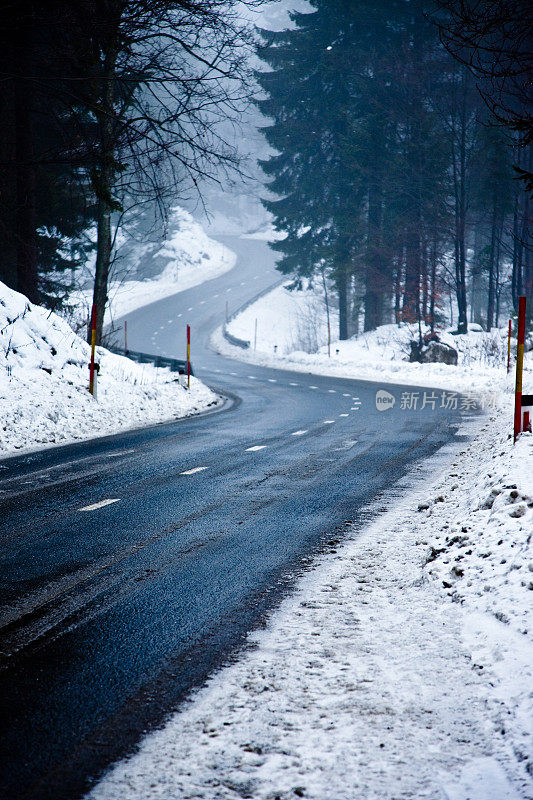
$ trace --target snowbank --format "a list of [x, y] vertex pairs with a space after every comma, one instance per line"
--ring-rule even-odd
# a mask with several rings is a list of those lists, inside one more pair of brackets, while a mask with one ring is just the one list
[[[489, 419], [460, 454], [456, 444], [413, 477], [389, 496], [389, 510], [361, 532], [350, 526], [344, 538], [332, 537], [330, 549], [271, 617], [266, 629], [250, 636], [250, 647], [235, 663], [215, 675], [163, 729], [147, 736], [134, 756], [116, 765], [89, 796], [90, 800], [221, 799], [288, 800], [297, 796], [318, 800], [515, 800], [533, 797], [532, 703], [530, 694], [533, 675], [532, 613], [533, 435], [524, 434], [515, 448], [510, 442], [511, 414], [501, 412]], [[444, 473], [432, 486], [437, 464]]]
[[2, 410], [0, 425], [0, 454], [112, 433], [126, 429], [190, 415], [217, 404], [220, 399], [198, 380], [193, 379], [190, 392], [176, 383], [177, 375], [148, 365], [138, 365], [128, 359], [112, 354], [103, 348], [96, 348], [101, 369], [98, 381], [98, 400], [94, 399], [88, 392], [90, 348], [69, 326], [63, 319], [43, 308], [29, 303], [27, 298], [0, 283], [0, 406]]
[[[129, 248], [134, 262], [128, 265], [130, 273], [142, 259], [149, 259], [160, 266], [161, 272], [156, 278], [149, 280], [127, 280], [111, 283], [109, 287], [109, 302], [106, 312], [105, 324], [150, 303], [189, 289], [203, 282], [217, 277], [235, 267], [236, 255], [223, 244], [210, 238], [189, 213], [178, 206], [172, 212], [169, 224], [171, 233], [162, 245], [150, 243]], [[88, 318], [92, 300], [92, 290], [76, 292], [69, 297], [69, 303], [77, 308], [76, 317], [80, 319]]]
[[[374, 331], [346, 341], [332, 340], [330, 358], [327, 353], [327, 324], [325, 301], [320, 291], [289, 291], [281, 285], [247, 308], [227, 325], [230, 334], [251, 343], [250, 350], [242, 350], [229, 344], [218, 329], [213, 338], [214, 346], [223, 354], [266, 366], [342, 377], [416, 385], [427, 385], [459, 392], [480, 391], [497, 393], [511, 391], [514, 385], [514, 374], [506, 375], [507, 343], [507, 330], [495, 329], [489, 333], [473, 329], [465, 336], [452, 335], [451, 331], [439, 332], [441, 339], [458, 350], [458, 365], [408, 363], [409, 341], [418, 338], [418, 327], [414, 325], [384, 325]], [[526, 353], [524, 385], [533, 392], [533, 353]], [[333, 334], [338, 329], [338, 314], [331, 311], [331, 330]], [[257, 323], [257, 339], [254, 351], [256, 319]]]

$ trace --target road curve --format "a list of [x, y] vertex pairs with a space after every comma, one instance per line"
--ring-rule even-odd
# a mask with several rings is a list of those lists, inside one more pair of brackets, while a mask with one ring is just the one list
[[265, 242], [227, 237], [227, 244], [239, 254], [236, 267], [226, 275], [128, 314], [128, 342], [131, 349], [184, 357], [186, 322], [192, 324], [192, 353], [196, 374], [228, 397], [224, 411], [4, 460], [0, 465], [0, 520], [2, 584], [0, 687], [3, 709], [1, 798], [74, 798], [80, 796], [112, 761], [133, 749], [144, 731], [155, 725], [215, 668], [227, 661], [319, 549], [334, 546], [348, 524], [365, 519], [365, 507], [411, 468], [457, 435], [459, 412], [428, 403], [424, 411], [400, 409], [401, 386], [387, 387], [396, 397], [395, 407], [383, 413], [376, 409], [377, 384], [266, 369], [221, 357], [209, 349], [209, 336], [230, 311], [280, 278]]

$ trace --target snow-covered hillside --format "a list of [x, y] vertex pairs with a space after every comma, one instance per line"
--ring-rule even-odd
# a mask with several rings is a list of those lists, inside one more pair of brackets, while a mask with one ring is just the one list
[[85, 438], [189, 415], [215, 405], [219, 401], [216, 395], [194, 377], [190, 391], [179, 385], [176, 374], [147, 365], [138, 365], [128, 359], [112, 354], [103, 348], [97, 348], [97, 356], [100, 366], [96, 400], [88, 392], [90, 348], [69, 326], [63, 319], [44, 308], [29, 303], [27, 298], [0, 283], [0, 454]]
[[[290, 291], [284, 286], [280, 286], [251, 305], [229, 322], [227, 329], [235, 337], [250, 342], [250, 349], [244, 350], [230, 345], [218, 330], [213, 340], [219, 351], [252, 362], [293, 370], [345, 377], [417, 385], [428, 385], [461, 392], [476, 391], [490, 392], [511, 391], [515, 376], [506, 374], [507, 344], [507, 329], [493, 329], [489, 334], [472, 325], [467, 335], [453, 335], [451, 330], [439, 331], [439, 338], [458, 350], [458, 365], [454, 366], [440, 363], [426, 364], [408, 363], [410, 341], [418, 339], [418, 325], [383, 325], [374, 331], [343, 341], [337, 340], [338, 314], [334, 309], [331, 313], [331, 357], [327, 351], [327, 317], [323, 294], [318, 290]], [[533, 391], [533, 351], [525, 356], [524, 391]]]
[[[140, 307], [191, 288], [207, 280], [213, 279], [234, 267], [236, 255], [224, 245], [208, 236], [200, 224], [184, 209], [175, 206], [170, 216], [168, 226], [170, 235], [162, 242], [133, 242], [120, 237], [118, 243], [118, 272], [124, 273], [124, 279], [111, 281], [109, 288], [109, 304], [106, 310], [105, 324]], [[69, 298], [69, 304], [76, 307], [75, 317], [79, 320], [88, 318], [92, 302], [92, 289], [75, 292]], [[142, 263], [149, 263], [151, 269], [160, 272], [154, 278], [145, 280], [130, 277], [142, 271]]]

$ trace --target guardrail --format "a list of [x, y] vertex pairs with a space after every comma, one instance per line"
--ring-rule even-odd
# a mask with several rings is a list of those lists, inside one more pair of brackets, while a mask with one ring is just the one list
[[246, 302], [231, 314], [223, 326], [222, 331], [224, 337], [229, 343], [242, 349], [249, 349], [251, 344], [250, 341], [241, 339], [231, 334], [227, 329], [227, 324], [233, 320], [238, 315], [255, 302], [270, 292], [288, 279], [286, 275], [275, 283], [267, 287], [252, 298]]
[[223, 336], [229, 343], [242, 349], [249, 349], [250, 345], [250, 341], [246, 340], [238, 339], [240, 338], [234, 336], [228, 332], [225, 324], [223, 327]]
[[[187, 361], [184, 360], [149, 354], [113, 346], [107, 346], [108, 350], [115, 354], [125, 356], [139, 363], [152, 363], [157, 367], [169, 367], [171, 372], [177, 372], [180, 374], [187, 374]], [[190, 374], [195, 375], [191, 363]]]

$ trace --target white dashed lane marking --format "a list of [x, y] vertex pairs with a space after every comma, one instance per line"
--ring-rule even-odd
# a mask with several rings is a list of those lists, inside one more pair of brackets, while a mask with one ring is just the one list
[[295, 436], [299, 436], [303, 435], [309, 431], [306, 430], [297, 430], [290, 435]]
[[293, 382], [292, 382], [288, 385], [293, 386], [297, 386], [300, 384]]
[[343, 393], [343, 397], [349, 397], [352, 396], [348, 393]]
[[189, 312], [193, 310], [193, 307], [191, 307], [187, 309], [188, 311]]
[[347, 413], [342, 413], [338, 416], [343, 417], [347, 417], [350, 415]]
[[324, 419], [323, 424], [334, 424], [335, 420], [325, 420]]
[[329, 391], [328, 389], [328, 393], [336, 393], [336, 390], [334, 390], [330, 389]]
[[207, 467], [203, 466], [199, 467], [197, 467], [184, 471], [183, 471], [179, 474], [183, 475], [191, 475], [202, 471], [207, 469]]
[[318, 389], [318, 387], [314, 385], [309, 385], [311, 386], [307, 387], [313, 390], [314, 390]]
[[109, 498], [99, 502], [80, 508], [79, 511], [89, 512], [115, 503], [121, 500], [118, 498]]
[[275, 383], [277, 383], [277, 380], [275, 379], [268, 379], [268, 382]]
[[248, 448], [247, 447], [245, 452], [253, 452], [261, 450], [266, 448], [268, 446], [264, 445], [255, 445], [257, 446], [252, 446]]
[[249, 375], [248, 378], [254, 380], [256, 380], [256, 377], [254, 376]]

